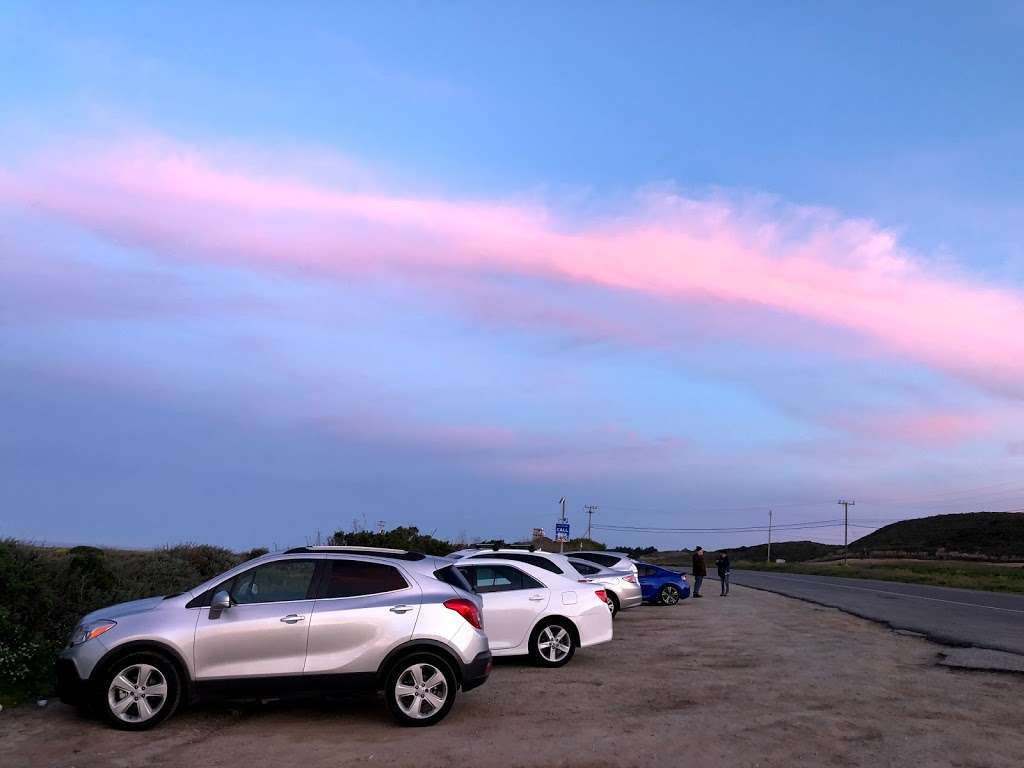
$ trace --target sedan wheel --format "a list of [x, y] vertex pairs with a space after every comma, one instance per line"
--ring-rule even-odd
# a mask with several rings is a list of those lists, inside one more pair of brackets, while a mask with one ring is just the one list
[[575, 651], [575, 643], [572, 635], [567, 627], [557, 622], [552, 622], [544, 625], [536, 631], [534, 638], [531, 644], [531, 654], [541, 666], [554, 667], [564, 666], [571, 659]]
[[620, 609], [617, 600], [611, 592], [607, 592], [606, 602], [607, 602], [610, 612], [613, 618], [616, 616]]
[[669, 584], [663, 586], [659, 594], [659, 600], [662, 605], [676, 605], [680, 599], [679, 589], [676, 586]]

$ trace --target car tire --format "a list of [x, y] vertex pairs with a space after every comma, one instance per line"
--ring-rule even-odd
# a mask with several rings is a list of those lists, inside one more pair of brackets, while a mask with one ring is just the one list
[[102, 672], [96, 680], [90, 707], [112, 726], [121, 730], [140, 731], [152, 728], [172, 715], [180, 703], [182, 690], [182, 680], [176, 665], [164, 654], [153, 651], [137, 651], [119, 657], [105, 665]]
[[458, 680], [450, 664], [438, 655], [430, 653], [415, 653], [401, 658], [391, 668], [385, 680], [385, 698], [391, 715], [400, 726], [421, 727], [434, 725], [444, 719], [454, 704], [458, 687]]
[[618, 614], [620, 610], [620, 605], [617, 597], [612, 591], [606, 591], [610, 610], [612, 617], [615, 618]]
[[569, 626], [564, 621], [554, 620], [547, 620], [539, 623], [531, 635], [529, 646], [530, 655], [538, 666], [553, 668], [561, 667], [568, 663], [574, 655], [576, 648], [576, 642]]
[[680, 592], [679, 588], [671, 584], [666, 584], [659, 590], [658, 599], [659, 604], [665, 606], [678, 604], [681, 598]]

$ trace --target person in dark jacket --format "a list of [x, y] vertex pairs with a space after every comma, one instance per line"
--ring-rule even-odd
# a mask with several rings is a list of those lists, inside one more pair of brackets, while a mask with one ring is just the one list
[[722, 553], [716, 561], [716, 565], [721, 587], [721, 596], [728, 596], [729, 592], [729, 579], [731, 571], [730, 560], [728, 553]]
[[694, 578], [694, 584], [693, 597], [698, 598], [702, 597], [700, 592], [703, 580], [707, 574], [703, 548], [697, 545], [692, 556], [692, 574]]

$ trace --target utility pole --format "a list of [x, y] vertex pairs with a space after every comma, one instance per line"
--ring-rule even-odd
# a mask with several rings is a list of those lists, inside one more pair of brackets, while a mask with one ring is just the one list
[[[565, 511], [566, 499], [563, 495], [560, 500], [561, 510], [561, 522], [565, 523], [566, 519]], [[560, 537], [559, 542], [559, 552], [562, 553], [564, 552], [564, 541]]]
[[599, 508], [595, 505], [585, 505], [584, 510], [588, 516], [587, 534], [586, 538], [590, 541], [593, 541], [591, 536], [592, 528], [592, 516]]
[[855, 505], [855, 500], [839, 500], [837, 503], [844, 506], [844, 551], [843, 562], [844, 566], [848, 565], [847, 559], [848, 557], [848, 512], [849, 506]]
[[771, 542], [772, 520], [772, 510], [769, 510], [768, 540], [767, 549], [767, 563], [771, 564]]

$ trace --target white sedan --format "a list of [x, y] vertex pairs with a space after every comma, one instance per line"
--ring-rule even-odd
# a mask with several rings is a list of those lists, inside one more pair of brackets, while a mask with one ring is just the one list
[[613, 635], [612, 618], [607, 606], [605, 590], [595, 585], [583, 583], [530, 564], [499, 558], [475, 558], [461, 561], [456, 565], [483, 600], [484, 627], [493, 656], [530, 655], [541, 666], [560, 667], [573, 657], [576, 649], [610, 641]]

